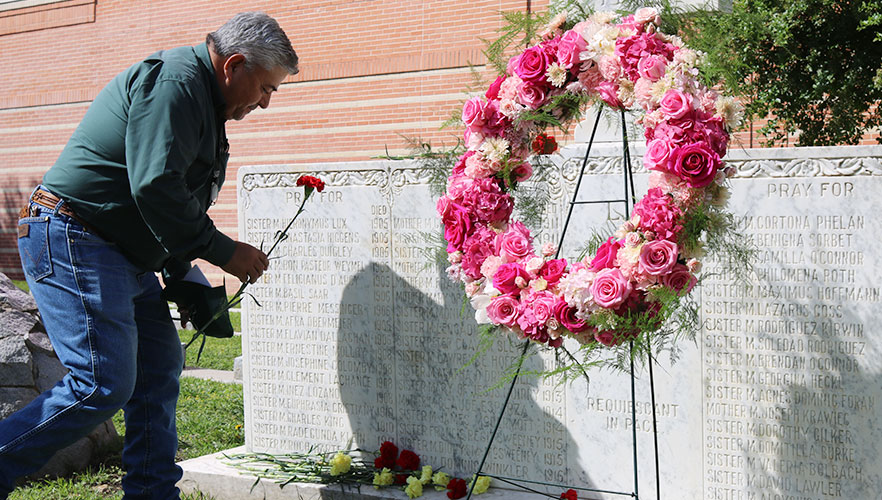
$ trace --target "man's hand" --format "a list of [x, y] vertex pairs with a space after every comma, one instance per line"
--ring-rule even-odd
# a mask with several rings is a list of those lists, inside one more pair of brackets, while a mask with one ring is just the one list
[[221, 267], [224, 271], [235, 276], [242, 282], [255, 283], [267, 268], [269, 263], [267, 256], [260, 250], [244, 242], [236, 242], [236, 248], [232, 257], [228, 263]]
[[180, 322], [181, 328], [186, 328], [187, 324], [189, 323], [191, 318], [191, 314], [189, 310], [178, 305], [177, 308], [180, 318]]

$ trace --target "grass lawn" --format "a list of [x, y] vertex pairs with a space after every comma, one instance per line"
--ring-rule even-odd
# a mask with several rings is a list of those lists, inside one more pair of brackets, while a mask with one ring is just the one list
[[[178, 404], [177, 423], [179, 438], [178, 461], [184, 460], [242, 445], [244, 441], [244, 420], [242, 387], [237, 384], [229, 384], [186, 377], [181, 379], [181, 393]], [[67, 478], [31, 482], [17, 489], [10, 495], [9, 500], [45, 500], [49, 499], [88, 500], [122, 499], [121, 483], [123, 473], [120, 467], [120, 457], [116, 453], [86, 472]], [[113, 418], [118, 431], [122, 436], [125, 432], [121, 411]], [[198, 493], [182, 496], [182, 500], [211, 500], [207, 495]]]
[[[187, 348], [185, 366], [190, 367], [196, 367], [223, 370], [233, 370], [234, 359], [242, 354], [241, 336], [235, 335], [230, 338], [224, 339], [208, 337], [198, 363], [196, 359], [202, 339], [197, 339]], [[179, 331], [180, 340], [184, 343], [189, 342], [196, 330], [186, 329]]]

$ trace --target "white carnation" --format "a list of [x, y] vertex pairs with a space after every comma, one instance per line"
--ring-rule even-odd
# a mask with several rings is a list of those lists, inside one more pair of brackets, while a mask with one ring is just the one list
[[492, 163], [502, 163], [508, 154], [510, 145], [509, 141], [503, 138], [496, 137], [486, 139], [481, 145], [479, 150], [486, 160]]

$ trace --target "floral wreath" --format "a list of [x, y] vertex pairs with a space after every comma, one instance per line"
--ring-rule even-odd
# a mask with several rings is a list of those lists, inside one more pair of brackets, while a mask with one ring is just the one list
[[[701, 54], [684, 46], [680, 38], [659, 32], [660, 17], [655, 9], [643, 8], [615, 22], [616, 14], [599, 12], [565, 30], [565, 15], [558, 15], [543, 32], [542, 41], [509, 60], [506, 71], [491, 84], [484, 97], [469, 98], [462, 110], [467, 151], [457, 160], [436, 208], [443, 221], [451, 280], [462, 282], [480, 323], [500, 326], [534, 342], [558, 348], [565, 337], [573, 337], [585, 347], [612, 346], [660, 328], [669, 314], [668, 309], [695, 286], [703, 252], [702, 235], [726, 216], [722, 210], [729, 193], [724, 182], [734, 171], [723, 163], [731, 130], [740, 124], [740, 105], [703, 85], [698, 77]], [[530, 233], [521, 222], [510, 220], [515, 202], [510, 191], [533, 175], [530, 153], [547, 154], [557, 148], [553, 138], [539, 132], [548, 124], [564, 124], [579, 116], [581, 104], [597, 98], [615, 109], [641, 107], [647, 145], [643, 164], [651, 171], [648, 192], [633, 208], [633, 215], [589, 257], [576, 262], [554, 257], [555, 249], [547, 244], [536, 254]]]

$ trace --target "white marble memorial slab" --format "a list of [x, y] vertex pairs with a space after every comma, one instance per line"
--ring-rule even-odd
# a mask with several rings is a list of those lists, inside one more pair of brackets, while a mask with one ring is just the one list
[[[631, 378], [606, 370], [566, 386], [524, 377], [518, 382], [484, 470], [490, 474], [638, 494], [641, 498], [772, 499], [882, 498], [882, 408], [882, 343], [876, 337], [882, 290], [877, 282], [882, 255], [879, 245], [882, 182], [881, 147], [732, 151], [728, 159], [739, 168], [729, 209], [745, 224], [744, 237], [760, 247], [754, 277], [745, 288], [733, 283], [724, 263], [706, 262], [704, 283], [695, 292], [701, 306], [702, 331], [695, 343], [684, 342], [679, 360], [660, 359], [654, 370], [660, 476], [656, 485], [649, 377], [645, 366], [637, 366], [635, 420], [631, 407]], [[518, 354], [520, 342], [501, 340], [473, 363], [467, 363], [478, 344], [471, 308], [424, 251], [434, 245], [423, 237], [440, 229], [426, 175], [404, 161], [240, 168], [240, 236], [251, 243], [270, 242], [299, 206], [302, 189], [293, 185], [301, 173], [318, 174], [329, 186], [310, 200], [261, 282], [249, 288], [261, 305], [246, 300], [243, 310], [246, 444], [250, 451], [280, 453], [358, 446], [374, 450], [386, 439], [419, 453], [425, 463], [468, 477], [476, 470], [505, 396], [505, 389], [490, 390]], [[552, 202], [536, 241], [557, 243], [585, 147], [568, 148], [548, 182]], [[579, 199], [622, 198], [620, 155], [612, 146], [595, 147]], [[593, 231], [622, 218], [623, 204], [577, 206], [564, 246], [564, 255], [571, 258]], [[526, 370], [553, 366], [551, 355], [530, 356]], [[632, 436], [636, 433], [638, 481], [636, 487]], [[645, 189], [645, 174], [637, 174], [638, 195]], [[598, 492], [596, 498], [623, 498]]]

